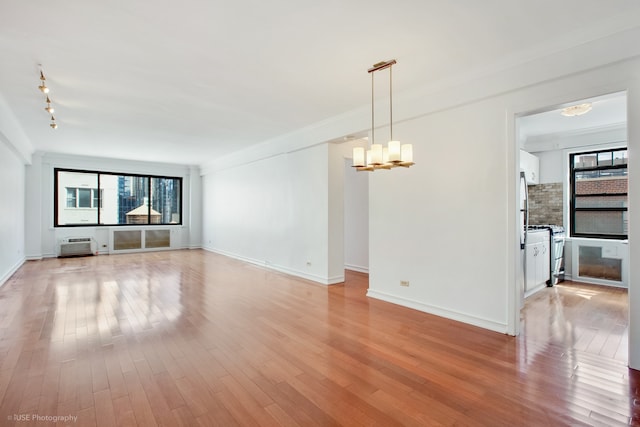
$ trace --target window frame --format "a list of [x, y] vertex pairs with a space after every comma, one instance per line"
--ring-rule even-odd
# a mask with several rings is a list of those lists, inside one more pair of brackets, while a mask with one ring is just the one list
[[[54, 211], [53, 220], [53, 224], [54, 228], [95, 227], [126, 227], [131, 226], [135, 227], [146, 226], [162, 227], [183, 225], [183, 204], [184, 182], [183, 177], [132, 173], [65, 168], [54, 168], [54, 200], [53, 207]], [[104, 189], [100, 187], [101, 179], [101, 175], [122, 176], [141, 178], [146, 178], [147, 193], [149, 200], [148, 205], [147, 223], [138, 224], [100, 223], [101, 219], [101, 210], [103, 206]], [[67, 188], [74, 188], [76, 197], [75, 201], [76, 205], [74, 208], [68, 207], [68, 209], [75, 209], [96, 210], [96, 223], [68, 224], [59, 224], [59, 172], [95, 174], [97, 179], [97, 188], [91, 188], [91, 207], [87, 208], [79, 208], [78, 203], [79, 195], [76, 187], [64, 187], [65, 195], [65, 207], [67, 204]], [[180, 213], [178, 222], [164, 223], [153, 223], [151, 214], [152, 206], [151, 196], [152, 192], [151, 184], [153, 179], [160, 179], [177, 180], [179, 183], [179, 191], [177, 204]], [[97, 197], [97, 202], [95, 206], [93, 205]]]
[[[570, 236], [577, 238], [593, 238], [611, 240], [624, 240], [628, 239], [628, 234], [612, 234], [592, 233], [576, 232], [576, 212], [628, 212], [628, 207], [577, 207], [576, 199], [581, 195], [576, 195], [576, 174], [580, 172], [595, 172], [609, 170], [623, 169], [627, 170], [627, 186], [628, 184], [628, 147], [619, 147], [617, 148], [612, 148], [589, 151], [585, 151], [570, 153], [569, 158], [570, 204], [569, 210], [570, 224]], [[597, 160], [595, 166], [575, 168], [575, 158], [579, 156], [590, 155], [596, 155], [596, 159], [600, 153], [611, 153], [612, 164], [608, 165], [598, 165]], [[626, 193], [599, 193], [589, 194], [589, 196], [606, 197], [614, 197], [625, 196], [628, 203], [628, 188]], [[614, 153], [623, 151], [626, 152], [626, 156], [627, 162], [618, 165], [614, 164]]]

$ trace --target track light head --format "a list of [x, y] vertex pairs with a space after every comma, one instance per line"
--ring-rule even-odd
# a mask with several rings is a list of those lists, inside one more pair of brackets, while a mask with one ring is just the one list
[[46, 101], [47, 107], [45, 107], [45, 109], [48, 113], [52, 114], [55, 111], [53, 107], [51, 107], [51, 101], [49, 97], [50, 96], [47, 96]]

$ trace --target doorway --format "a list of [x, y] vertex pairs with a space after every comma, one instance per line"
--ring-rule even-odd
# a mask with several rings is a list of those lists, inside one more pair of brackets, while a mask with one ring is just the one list
[[345, 158], [344, 187], [344, 266], [346, 270], [355, 271], [368, 274], [369, 270], [369, 196], [368, 172], [356, 172], [352, 166], [352, 158]]
[[[535, 179], [527, 183], [530, 195], [528, 216], [530, 225], [553, 225], [561, 227], [565, 233], [563, 276], [557, 284], [548, 287], [543, 281], [525, 296], [525, 251], [521, 253], [516, 296], [520, 303], [521, 315], [519, 327], [521, 339], [533, 338], [529, 334], [540, 333], [535, 328], [547, 328], [548, 336], [559, 329], [569, 331], [580, 323], [568, 305], [588, 300], [591, 312], [599, 312], [600, 324], [592, 323], [590, 328], [578, 327], [580, 333], [559, 334], [570, 344], [596, 352], [621, 355], [628, 346], [628, 318], [621, 326], [619, 313], [626, 313], [628, 308], [627, 294], [629, 262], [626, 228], [628, 221], [626, 185], [614, 197], [602, 186], [613, 181], [626, 184], [627, 114], [627, 92], [617, 92], [545, 108], [518, 116], [515, 123], [516, 141], [522, 168], [524, 160], [533, 156], [537, 162]], [[607, 264], [618, 266], [621, 275], [614, 280], [598, 273], [592, 274], [584, 272], [594, 271]], [[589, 256], [595, 261], [596, 269], [587, 269]], [[588, 183], [593, 188], [589, 194], [581, 193]], [[603, 331], [613, 328], [617, 331], [609, 337]], [[599, 340], [604, 347], [608, 340], [608, 348], [597, 350]], [[607, 309], [606, 304], [615, 305], [615, 309]], [[519, 201], [522, 195], [517, 187]], [[548, 280], [554, 280], [552, 271]]]

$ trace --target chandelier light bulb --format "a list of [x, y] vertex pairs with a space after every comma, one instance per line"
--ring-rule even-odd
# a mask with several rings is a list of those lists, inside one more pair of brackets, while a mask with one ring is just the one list
[[39, 90], [42, 92], [46, 94], [49, 93], [49, 89], [43, 81], [42, 85], [38, 86]]

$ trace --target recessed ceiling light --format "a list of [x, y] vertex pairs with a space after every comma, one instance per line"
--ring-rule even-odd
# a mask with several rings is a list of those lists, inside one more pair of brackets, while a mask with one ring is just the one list
[[592, 107], [592, 103], [585, 103], [581, 104], [567, 107], [561, 110], [561, 114], [564, 116], [569, 117], [579, 116], [585, 114], [590, 111], [591, 111]]

